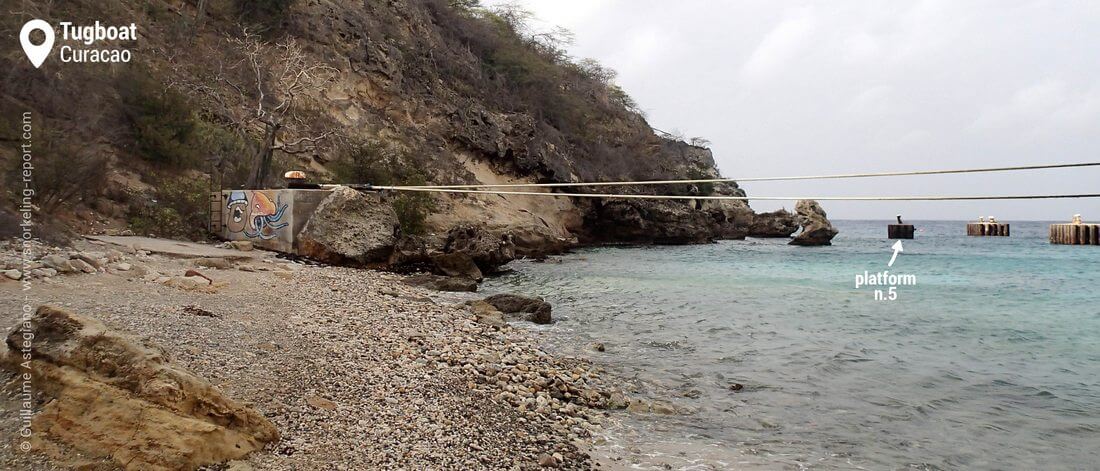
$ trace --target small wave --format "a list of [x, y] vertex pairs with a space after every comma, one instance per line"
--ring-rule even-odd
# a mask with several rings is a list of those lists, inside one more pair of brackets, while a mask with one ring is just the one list
[[669, 341], [665, 342], [659, 341], [649, 341], [644, 343], [646, 346], [657, 349], [668, 351], [684, 351], [693, 352], [696, 348], [690, 345], [685, 345], [684, 341]]
[[834, 355], [833, 359], [837, 361], [848, 362], [864, 362], [873, 361], [873, 359], [862, 356], [857, 355], [853, 353], [841, 352]]

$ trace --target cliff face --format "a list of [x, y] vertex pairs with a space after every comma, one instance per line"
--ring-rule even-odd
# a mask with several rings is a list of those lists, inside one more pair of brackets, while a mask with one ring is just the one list
[[[314, 180], [360, 183], [488, 183], [613, 181], [717, 177], [718, 173], [709, 150], [660, 136], [651, 129], [628, 96], [612, 82], [613, 73], [593, 63], [570, 61], [552, 39], [525, 32], [522, 13], [506, 10], [492, 12], [442, 0], [316, 0], [243, 2], [207, 0], [173, 1], [154, 6], [127, 0], [105, 9], [96, 1], [77, 1], [7, 16], [0, 27], [11, 37], [32, 16], [51, 21], [137, 23], [140, 32], [132, 65], [65, 64], [52, 60], [38, 70], [13, 51], [0, 56], [3, 111], [8, 117], [30, 108], [58, 148], [70, 146], [109, 169], [82, 194], [62, 197], [57, 211], [101, 222], [108, 228], [143, 220], [140, 200], [185, 200], [164, 194], [157, 182], [185, 175], [227, 187], [242, 186], [264, 158], [274, 162], [266, 183], [279, 185], [272, 175], [291, 168], [306, 169]], [[459, 223], [481, 224], [495, 232], [512, 232], [521, 254], [555, 250], [576, 242], [692, 243], [745, 236], [753, 217], [743, 202], [572, 199], [502, 195], [437, 195], [426, 223], [429, 233], [442, 234]], [[568, 191], [744, 195], [736, 184], [579, 188]], [[172, 208], [185, 226], [187, 208]], [[169, 160], [149, 156], [184, 156]]]

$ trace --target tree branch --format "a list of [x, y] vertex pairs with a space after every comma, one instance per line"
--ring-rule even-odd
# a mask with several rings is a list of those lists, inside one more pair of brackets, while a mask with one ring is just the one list
[[[278, 150], [288, 154], [298, 154], [310, 151], [316, 147], [316, 143], [329, 137], [335, 134], [337, 132], [330, 130], [314, 137], [306, 137], [300, 138], [292, 142], [277, 145], [273, 147], [273, 150]], [[299, 149], [293, 149], [305, 143], [311, 144], [307, 147]]]

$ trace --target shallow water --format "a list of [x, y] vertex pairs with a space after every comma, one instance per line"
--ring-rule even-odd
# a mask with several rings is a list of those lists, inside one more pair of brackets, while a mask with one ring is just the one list
[[[916, 222], [920, 231], [889, 271], [916, 275], [916, 286], [898, 286], [895, 301], [875, 301], [874, 287], [854, 288], [856, 274], [886, 270], [892, 241], [885, 239], [885, 222], [838, 221], [841, 232], [831, 247], [790, 247], [781, 240], [753, 239], [698, 246], [584, 249], [562, 258], [562, 263], [514, 263], [515, 272], [486, 282], [484, 291], [539, 294], [552, 303], [558, 322], [547, 335], [551, 349], [593, 358], [634, 386], [635, 394], [669, 400], [689, 413], [679, 416], [627, 416], [603, 449], [641, 467], [666, 463], [681, 469], [855, 469], [1097, 469], [1100, 449], [1100, 247], [1051, 246], [1046, 240], [1047, 222], [1013, 223], [1010, 238], [966, 237], [963, 222]], [[607, 352], [597, 353], [586, 347], [593, 340], [607, 344]], [[745, 385], [739, 392], [729, 389], [734, 382]]]

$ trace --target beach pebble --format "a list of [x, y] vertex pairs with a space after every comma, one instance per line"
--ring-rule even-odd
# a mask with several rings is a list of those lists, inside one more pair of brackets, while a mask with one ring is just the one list
[[538, 457], [538, 464], [540, 467], [555, 468], [558, 466], [558, 460], [554, 456], [547, 454], [543, 454]]

